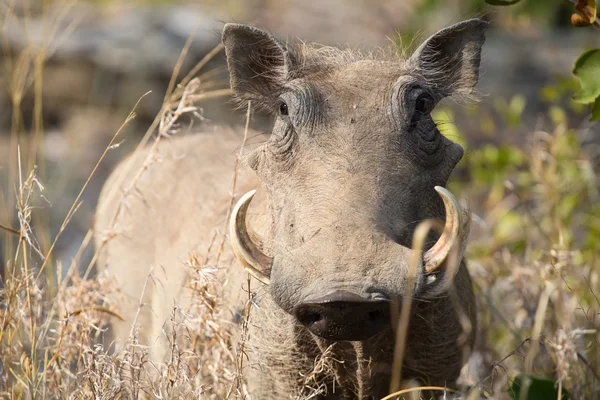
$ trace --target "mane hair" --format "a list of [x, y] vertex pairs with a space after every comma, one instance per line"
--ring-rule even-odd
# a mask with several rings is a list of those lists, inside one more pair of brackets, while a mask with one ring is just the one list
[[297, 59], [294, 67], [291, 72], [294, 78], [299, 78], [321, 73], [326, 73], [335, 68], [343, 67], [359, 61], [386, 61], [403, 63], [405, 59], [404, 55], [397, 47], [392, 45], [378, 48], [373, 51], [363, 51], [347, 47], [341, 48], [313, 43], [300, 42], [292, 46], [293, 51]]

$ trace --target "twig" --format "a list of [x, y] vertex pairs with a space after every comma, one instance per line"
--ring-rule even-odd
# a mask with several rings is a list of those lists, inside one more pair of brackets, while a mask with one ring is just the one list
[[[234, 167], [234, 173], [231, 190], [230, 197], [230, 203], [228, 206], [223, 232], [227, 232], [227, 227], [235, 202], [235, 192], [237, 187], [237, 183], [239, 171], [240, 161], [243, 155], [243, 152], [246, 144], [251, 114], [252, 101], [249, 101], [247, 109], [245, 126], [244, 135], [238, 156], [236, 157]], [[220, 243], [217, 254], [216, 261], [215, 261], [218, 265], [223, 250], [226, 234], [224, 234]]]
[[101, 163], [104, 159], [113, 143], [123, 130], [128, 123], [135, 118], [135, 111], [143, 98], [147, 96], [150, 92], [147, 92], [139, 98], [125, 121], [117, 131], [111, 140], [91, 172], [78, 194], [65, 218], [46, 255], [34, 282], [37, 283], [49, 259], [59, 238], [65, 229], [72, 216], [75, 212], [79, 205], [79, 200], [87, 187], [91, 179], [95, 174]]
[[202, 68], [224, 48], [224, 45], [221, 43], [216, 46], [201, 60], [196, 64], [184, 78], [180, 83], [179, 86], [184, 87], [188, 84], [191, 80]]
[[132, 322], [130, 331], [128, 341], [131, 345], [133, 343], [135, 334], [135, 330], [137, 323], [141, 310], [145, 304], [144, 302], [144, 298], [149, 281], [152, 276], [154, 269], [155, 265], [152, 265], [147, 273], [145, 281], [140, 296], [136, 313]]
[[580, 361], [585, 364], [585, 365], [594, 376], [597, 380], [600, 380], [600, 377], [594, 368], [584, 356], [579, 352], [577, 352], [577, 356]]
[[14, 229], [4, 225], [0, 224], [0, 229], [4, 230], [17, 236], [20, 237], [21, 235], [20, 231]]
[[493, 363], [490, 369], [490, 374], [482, 378], [473, 385], [466, 391], [465, 396], [467, 396], [473, 390], [480, 387], [483, 382], [492, 377], [494, 372], [496, 368], [501, 368], [501, 364], [509, 358], [515, 355], [517, 355], [521, 348], [532, 340], [531, 338], [526, 338], [515, 348], [507, 355], [499, 361]]
[[122, 321], [126, 321], [125, 320], [122, 316], [106, 307], [94, 306], [88, 306], [80, 308], [68, 313], [64, 318], [67, 318], [78, 315], [85, 312], [90, 311], [95, 311], [108, 314]]
[[458, 391], [451, 389], [443, 387], [435, 386], [425, 386], [421, 387], [418, 387], [406, 389], [394, 392], [383, 398], [380, 400], [390, 400], [397, 396], [417, 391], [440, 391], [446, 393], [458, 393]]
[[230, 96], [234, 93], [231, 89], [227, 88], [225, 89], [220, 89], [202, 93], [189, 95], [188, 98], [191, 102], [195, 102], [222, 97]]

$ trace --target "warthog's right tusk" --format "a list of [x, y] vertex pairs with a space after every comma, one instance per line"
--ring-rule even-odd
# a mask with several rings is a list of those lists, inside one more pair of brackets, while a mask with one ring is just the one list
[[256, 191], [252, 190], [247, 193], [239, 199], [232, 212], [229, 225], [230, 240], [234, 253], [247, 271], [258, 280], [266, 284], [270, 284], [270, 278], [272, 258], [264, 254], [251, 239], [248, 233], [246, 222], [246, 215], [248, 207]]
[[461, 237], [460, 231], [461, 227], [461, 208], [454, 196], [446, 189], [437, 185], [435, 189], [443, 200], [445, 206], [446, 216], [446, 221], [444, 225], [444, 229], [438, 241], [427, 251], [423, 255], [426, 273], [442, 272], [446, 267], [445, 263], [452, 250], [458, 250], [456, 246], [460, 246], [459, 242]]

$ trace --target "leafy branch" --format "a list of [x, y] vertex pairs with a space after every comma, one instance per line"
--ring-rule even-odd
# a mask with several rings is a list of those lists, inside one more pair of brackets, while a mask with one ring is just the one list
[[[581, 90], [574, 95], [573, 100], [585, 104], [592, 104], [592, 110], [591, 121], [600, 120], [600, 49], [592, 49], [583, 53], [576, 61], [573, 68], [573, 74], [579, 79], [581, 86]], [[597, 15], [597, 11], [596, 0], [564, 0], [575, 7], [578, 12], [571, 14], [571, 24], [576, 27], [585, 27], [592, 26], [600, 30], [600, 20]], [[522, 0], [485, 0], [486, 3], [497, 6], [510, 6], [518, 3]]]

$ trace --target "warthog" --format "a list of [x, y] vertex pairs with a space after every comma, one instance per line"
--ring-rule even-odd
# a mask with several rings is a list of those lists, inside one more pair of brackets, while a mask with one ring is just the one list
[[[323, 351], [330, 351], [336, 366], [318, 371], [317, 378], [325, 392], [321, 398], [379, 398], [388, 392], [392, 374], [397, 310], [404, 302], [413, 301], [401, 376], [434, 385], [454, 386], [471, 347], [476, 319], [473, 286], [462, 258], [470, 220], [445, 186], [464, 149], [441, 135], [430, 114], [440, 100], [449, 96], [469, 96], [477, 82], [481, 51], [487, 23], [477, 18], [453, 25], [431, 36], [407, 59], [394, 54], [365, 54], [319, 46], [288, 46], [262, 30], [239, 24], [225, 24], [222, 38], [226, 52], [232, 88], [237, 98], [272, 111], [276, 118], [271, 135], [244, 158], [249, 173], [239, 177], [238, 190], [248, 191], [233, 209], [229, 231], [231, 245], [225, 248], [219, 265], [232, 311], [241, 309], [248, 297], [243, 288], [246, 276], [236, 259], [259, 280], [248, 335], [248, 358], [244, 374], [253, 399], [283, 399], [306, 391], [302, 383]], [[142, 341], [151, 342], [159, 335], [188, 272], [182, 264], [190, 251], [205, 252], [215, 231], [223, 228], [230, 198], [232, 167], [242, 137], [229, 129], [164, 140], [160, 160], [137, 177], [135, 194], [128, 200], [127, 211], [114, 216], [121, 200], [110, 193], [124, 167], [132, 171], [119, 186], [128, 187], [144, 164], [149, 149], [130, 158], [112, 175], [101, 197], [97, 219], [97, 245], [102, 246], [99, 264], [114, 274], [127, 298], [121, 310], [126, 321], [113, 327], [117, 338], [127, 337], [150, 266], [159, 284], [148, 285], [142, 300], [147, 305], [137, 318]], [[413, 233], [424, 220], [446, 220], [442, 233], [429, 232], [423, 253], [413, 250]], [[116, 223], [115, 237], [105, 242], [105, 233]]]

